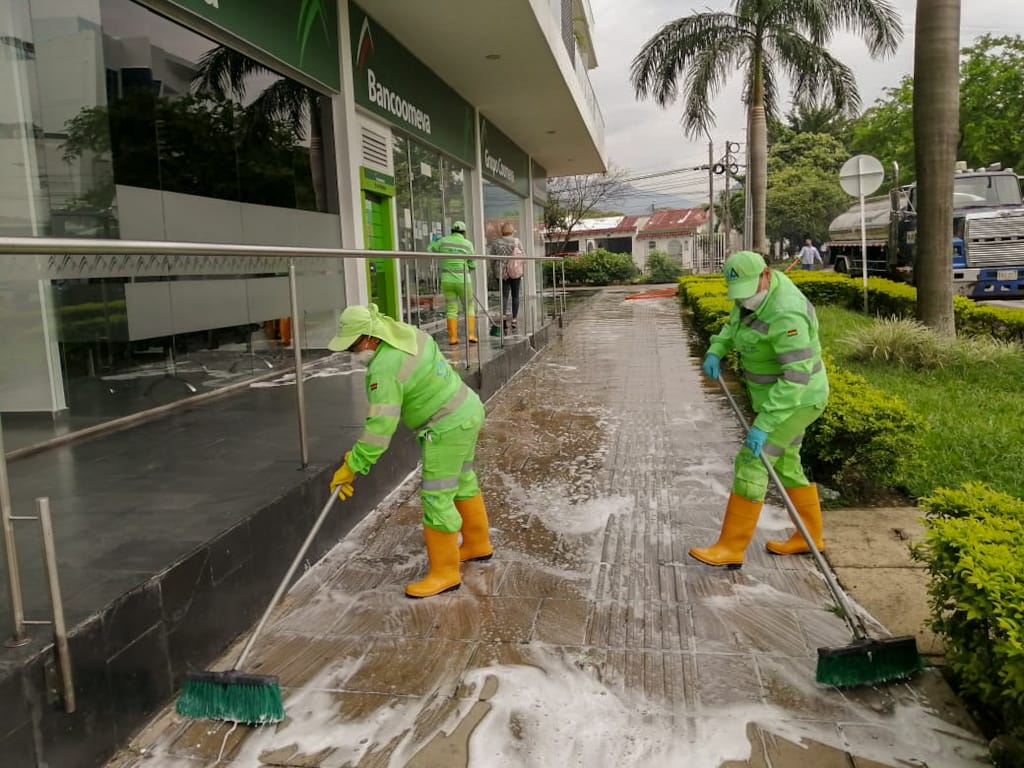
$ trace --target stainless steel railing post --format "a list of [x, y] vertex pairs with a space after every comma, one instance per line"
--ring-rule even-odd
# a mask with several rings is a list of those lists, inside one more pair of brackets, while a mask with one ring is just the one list
[[298, 424], [301, 464], [304, 469], [309, 463], [309, 454], [307, 438], [306, 413], [303, 373], [302, 342], [296, 268], [293, 259], [289, 266], [289, 278], [292, 336], [295, 369]]
[[5, 560], [7, 569], [9, 596], [12, 620], [12, 635], [4, 644], [9, 647], [19, 647], [30, 643], [25, 627], [23, 599], [12, 514], [12, 509], [5, 451], [3, 442], [2, 425], [0, 425], [0, 517], [2, 521]]
[[42, 535], [43, 552], [48, 581], [52, 611], [52, 623], [54, 635], [54, 643], [58, 661], [64, 696], [64, 708], [66, 713], [74, 713], [76, 704], [72, 668], [58, 571], [49, 501], [47, 497], [36, 498], [36, 507]]

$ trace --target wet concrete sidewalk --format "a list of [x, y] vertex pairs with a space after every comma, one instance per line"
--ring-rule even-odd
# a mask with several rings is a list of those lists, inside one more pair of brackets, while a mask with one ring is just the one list
[[488, 563], [464, 565], [461, 590], [422, 601], [408, 600], [401, 590], [425, 568], [415, 477], [406, 483], [295, 586], [257, 647], [255, 671], [280, 675], [289, 718], [279, 726], [256, 729], [182, 720], [169, 711], [154, 721], [113, 764], [121, 768], [151, 766], [472, 766], [633, 766], [870, 768], [876, 766], [986, 766], [985, 746], [938, 673], [928, 671], [909, 683], [845, 693], [814, 684], [816, 647], [848, 643], [846, 626], [830, 612], [826, 587], [807, 558], [776, 558], [763, 551], [764, 541], [788, 528], [782, 507], [768, 505], [742, 571], [715, 570], [686, 557], [686, 548], [715, 539], [731, 479], [731, 460], [743, 437], [727, 404], [701, 374], [673, 300], [625, 301], [626, 291], [610, 290], [584, 304], [558, 339], [492, 400], [476, 463], [491, 515], [496, 557]]

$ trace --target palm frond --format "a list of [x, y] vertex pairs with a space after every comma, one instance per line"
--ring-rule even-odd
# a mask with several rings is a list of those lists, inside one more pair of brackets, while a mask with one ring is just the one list
[[767, 50], [762, 53], [762, 79], [765, 116], [767, 120], [777, 120], [780, 116], [780, 108], [779, 93], [776, 78], [777, 63], [775, 57]]
[[796, 32], [781, 31], [771, 37], [771, 43], [778, 56], [782, 68], [792, 81], [794, 100], [803, 101], [813, 98], [823, 99], [852, 116], [860, 110], [860, 99], [855, 77], [851, 69], [831, 55], [828, 51]]
[[772, 4], [766, 15], [765, 28], [772, 30], [788, 30], [801, 34], [819, 45], [825, 45], [833, 35], [835, 22], [828, 0], [782, 0]]
[[697, 52], [686, 72], [683, 86], [686, 96], [682, 121], [685, 132], [692, 137], [703, 136], [715, 122], [715, 114], [711, 102], [724, 85], [730, 75], [738, 71], [740, 62], [749, 59], [747, 55], [749, 40], [744, 36], [721, 37]]
[[675, 20], [665, 25], [647, 41], [633, 60], [631, 67], [631, 80], [638, 98], [652, 96], [659, 105], [665, 106], [673, 102], [678, 94], [677, 78], [704, 49], [714, 45], [724, 38], [747, 36], [748, 32], [737, 24], [737, 18], [732, 14], [719, 12], [706, 12]]
[[220, 99], [232, 97], [239, 101], [244, 99], [247, 81], [252, 75], [275, 74], [269, 68], [240, 53], [225, 46], [217, 46], [201, 56], [191, 83], [194, 92]]
[[832, 27], [845, 29], [865, 39], [870, 55], [874, 57], [895, 53], [903, 36], [900, 14], [889, 0], [816, 0], [824, 6], [828, 15], [832, 20]]
[[281, 78], [262, 91], [247, 109], [247, 113], [255, 120], [255, 124], [262, 124], [271, 122], [286, 124], [299, 140], [305, 139], [305, 122], [312, 92], [285, 79]]

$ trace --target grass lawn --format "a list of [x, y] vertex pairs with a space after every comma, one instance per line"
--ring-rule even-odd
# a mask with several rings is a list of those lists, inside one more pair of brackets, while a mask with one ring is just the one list
[[858, 313], [829, 306], [818, 306], [822, 346], [844, 367], [863, 376], [873, 385], [904, 400], [910, 408], [927, 420], [931, 428], [924, 437], [924, 468], [909, 478], [908, 491], [914, 497], [927, 495], [939, 487], [956, 487], [967, 481], [981, 481], [996, 489], [1024, 499], [1024, 354], [1006, 357], [998, 364], [965, 361], [945, 368], [923, 371], [899, 364], [875, 362], [867, 363], [852, 360], [839, 339], [875, 321]]

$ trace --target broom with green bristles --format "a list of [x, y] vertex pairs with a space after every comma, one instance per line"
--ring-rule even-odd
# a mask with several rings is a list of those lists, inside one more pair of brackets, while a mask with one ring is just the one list
[[[225, 671], [205, 671], [188, 673], [175, 710], [186, 718], [217, 720], [254, 725], [270, 724], [282, 721], [285, 715], [279, 681], [276, 676], [251, 674], [240, 671], [243, 666], [274, 609], [287, 589], [297, 569], [343, 487], [339, 486], [331, 495], [265, 610], [256, 628], [248, 640], [232, 669]], [[345, 496], [351, 495], [350, 487]]]
[[[908, 678], [924, 667], [914, 636], [904, 636], [880, 639], [870, 637], [861, 617], [839, 585], [834, 573], [820, 552], [766, 455], [762, 452], [760, 456], [772, 481], [780, 492], [791, 521], [806, 541], [831, 593], [837, 602], [838, 611], [852, 632], [853, 642], [845, 646], [829, 648], [819, 648], [816, 675], [817, 682], [842, 688], [876, 684]], [[718, 382], [744, 428], [749, 429], [746, 419], [719, 373]]]

